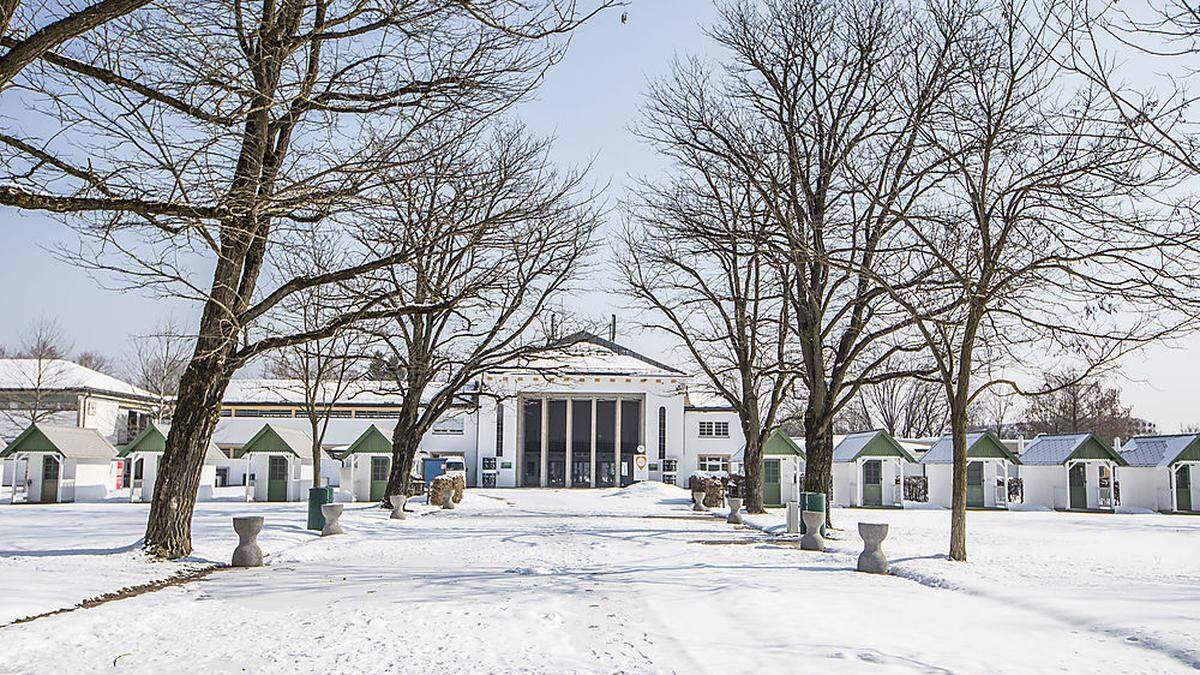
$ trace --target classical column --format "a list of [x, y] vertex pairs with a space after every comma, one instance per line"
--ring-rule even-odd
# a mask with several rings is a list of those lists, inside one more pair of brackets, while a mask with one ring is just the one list
[[614, 429], [614, 456], [615, 460], [614, 475], [614, 487], [620, 487], [621, 483], [621, 424], [622, 400], [617, 397], [614, 407], [614, 416], [615, 422]]
[[546, 487], [548, 484], [548, 429], [549, 407], [547, 398], [541, 398], [541, 434], [540, 445], [541, 449], [540, 458], [540, 478], [539, 482], [541, 487]]
[[566, 402], [566, 425], [565, 476], [565, 486], [568, 488], [572, 487], [572, 475], [573, 471], [572, 456], [573, 424], [573, 400], [567, 397]]
[[596, 487], [597, 474], [596, 455], [597, 411], [596, 403], [596, 399], [592, 398], [590, 402], [591, 408], [591, 413], [590, 417], [591, 421], [590, 446], [590, 487]]

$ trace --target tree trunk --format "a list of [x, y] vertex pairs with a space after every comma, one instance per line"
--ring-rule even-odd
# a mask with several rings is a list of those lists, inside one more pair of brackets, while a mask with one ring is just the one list
[[745, 498], [745, 506], [748, 513], [764, 513], [763, 500], [763, 437], [762, 430], [755, 423], [747, 427], [744, 431], [746, 445], [743, 459], [744, 475], [744, 482], [741, 495]]
[[230, 377], [217, 359], [197, 358], [190, 363], [181, 379], [176, 408], [159, 468], [144, 539], [144, 549], [158, 557], [173, 559], [187, 556], [192, 552], [191, 523], [206, 452], [218, 418], [223, 395]]
[[401, 494], [409, 497], [410, 480], [413, 464], [419, 447], [421, 435], [412, 432], [412, 427], [399, 421], [393, 431], [392, 444], [392, 454], [391, 469], [386, 490], [384, 494], [382, 508], [392, 508], [388, 502], [390, 495]]
[[832, 519], [831, 515], [833, 484], [832, 473], [832, 456], [833, 448], [831, 427], [825, 420], [826, 412], [810, 398], [804, 417], [805, 435], [805, 470], [804, 491], [809, 492], [820, 492], [826, 495], [826, 525], [832, 527]]
[[966, 496], [967, 460], [967, 416], [965, 407], [952, 402], [951, 421], [951, 431], [953, 446], [952, 485], [952, 507], [949, 558], [955, 561], [967, 561], [966, 534]]

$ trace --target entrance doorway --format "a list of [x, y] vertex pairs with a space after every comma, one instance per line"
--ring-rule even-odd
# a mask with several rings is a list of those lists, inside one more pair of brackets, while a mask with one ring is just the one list
[[1087, 509], [1086, 481], [1086, 466], [1082, 463], [1078, 463], [1071, 466], [1069, 470], [1069, 503], [1071, 509]]
[[389, 477], [390, 463], [390, 457], [371, 457], [370, 474], [370, 485], [369, 498], [373, 501], [379, 501], [383, 499]]
[[772, 505], [782, 505], [781, 490], [781, 467], [779, 459], [765, 459], [763, 467], [763, 499], [765, 504]]
[[1175, 474], [1176, 508], [1179, 511], [1192, 511], [1190, 468], [1187, 464], [1177, 468]]
[[59, 500], [57, 494], [60, 476], [60, 463], [54, 455], [47, 454], [43, 456], [42, 469], [42, 475], [40, 499], [41, 503], [55, 503]]
[[882, 506], [882, 460], [866, 460], [863, 465], [863, 506]]
[[287, 501], [287, 494], [288, 462], [285, 457], [277, 456], [269, 456], [267, 496], [267, 501]]
[[984, 489], [984, 463], [975, 461], [968, 463], [967, 470], [967, 506], [974, 508], [982, 508], [985, 506]]

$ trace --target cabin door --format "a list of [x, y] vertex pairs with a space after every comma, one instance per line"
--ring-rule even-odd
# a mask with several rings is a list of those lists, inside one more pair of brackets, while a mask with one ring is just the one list
[[985, 505], [984, 492], [984, 466], [983, 462], [968, 462], [967, 471], [967, 506], [973, 508], [983, 508]]
[[1082, 462], [1072, 465], [1069, 471], [1069, 500], [1071, 509], [1087, 509], [1086, 481], [1086, 466]]
[[764, 504], [771, 505], [782, 505], [781, 492], [781, 470], [780, 459], [775, 459], [765, 459], [763, 471], [763, 496]]
[[863, 506], [882, 506], [882, 460], [866, 460], [863, 465]]
[[390, 457], [370, 457], [370, 490], [369, 497], [371, 501], [379, 501], [383, 499], [389, 477], [390, 463]]
[[267, 501], [287, 501], [288, 466], [288, 462], [285, 457], [273, 455], [269, 457]]
[[55, 456], [48, 454], [43, 455], [42, 470], [42, 477], [40, 499], [41, 503], [56, 503], [58, 500], [57, 495], [60, 476], [60, 463]]
[[1189, 465], [1184, 465], [1177, 468], [1175, 476], [1176, 506], [1178, 511], [1191, 511], [1192, 507], [1190, 477]]

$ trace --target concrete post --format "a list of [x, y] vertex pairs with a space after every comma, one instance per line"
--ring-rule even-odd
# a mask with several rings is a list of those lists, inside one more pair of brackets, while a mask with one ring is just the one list
[[857, 569], [861, 572], [880, 574], [886, 574], [889, 569], [889, 562], [880, 547], [888, 532], [888, 525], [879, 523], [863, 523], [859, 522], [858, 529], [864, 543], [864, 549], [858, 558]]
[[322, 530], [320, 536], [324, 537], [343, 533], [343, 529], [340, 525], [339, 520], [345, 505], [339, 503], [321, 504], [321, 510], [322, 514], [325, 519], [325, 526]]
[[789, 501], [787, 504], [787, 534], [798, 534], [800, 529], [799, 526], [800, 515], [799, 504], [797, 501]]
[[390, 515], [390, 519], [397, 519], [402, 520], [406, 519], [406, 514], [404, 510], [404, 506], [406, 502], [406, 497], [403, 495], [389, 495], [389, 501], [392, 506], [392, 510]]
[[233, 552], [231, 564], [235, 567], [252, 567], [263, 566], [263, 554], [257, 542], [257, 536], [261, 532], [265, 519], [261, 516], [233, 517], [233, 526], [239, 537], [239, 543]]
[[743, 503], [743, 498], [729, 497], [727, 500], [729, 507], [729, 513], [727, 517], [727, 523], [732, 524], [742, 524], [742, 519], [740, 513]]
[[820, 511], [812, 511], [806, 510], [801, 513], [805, 528], [805, 534], [802, 536], [800, 544], [802, 550], [824, 551], [825, 547], [825, 542], [821, 534], [821, 529], [825, 522], [825, 514]]
[[693, 505], [693, 511], [700, 512], [706, 511], [707, 509], [704, 505], [704, 499], [707, 494], [703, 491], [692, 491]]

